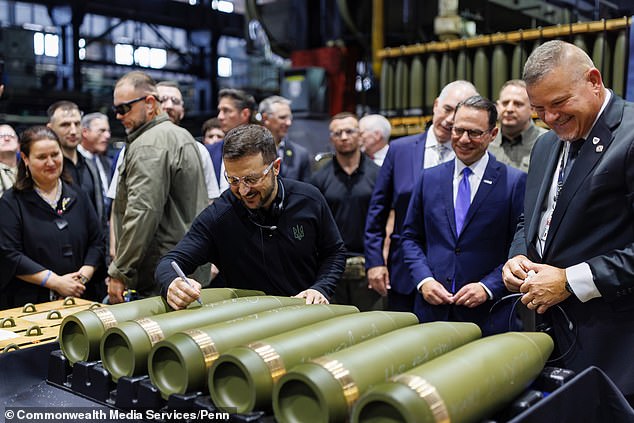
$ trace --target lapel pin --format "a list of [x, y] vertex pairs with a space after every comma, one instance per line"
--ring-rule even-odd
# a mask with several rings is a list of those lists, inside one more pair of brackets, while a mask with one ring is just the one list
[[600, 142], [600, 138], [596, 137], [593, 137], [592, 142], [595, 145], [599, 143]]
[[594, 150], [598, 153], [601, 153], [603, 151], [603, 147], [602, 145], [598, 145], [597, 147], [596, 145], [596, 150]]
[[487, 184], [492, 184], [492, 180], [483, 179], [483, 182]]

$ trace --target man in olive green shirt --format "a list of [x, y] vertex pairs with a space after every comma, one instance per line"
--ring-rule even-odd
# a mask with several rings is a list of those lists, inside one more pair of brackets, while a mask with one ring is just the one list
[[488, 151], [494, 155], [497, 160], [526, 172], [528, 171], [531, 150], [537, 138], [547, 130], [536, 126], [532, 119], [532, 110], [526, 89], [526, 84], [521, 80], [508, 80], [501, 88], [497, 104], [500, 129], [497, 136], [489, 145]]
[[[140, 297], [159, 295], [160, 288], [154, 283], [154, 271], [161, 256], [171, 249], [182, 239], [196, 215], [206, 207], [208, 201], [202, 165], [195, 141], [188, 131], [173, 124], [162, 110], [158, 100], [155, 82], [146, 73], [135, 71], [125, 75], [117, 81], [114, 91], [114, 110], [117, 118], [123, 125], [127, 134], [125, 159], [122, 164], [112, 211], [116, 244], [116, 254], [108, 270], [109, 275], [108, 292], [110, 304], [124, 301], [123, 293], [127, 289], [136, 290]], [[202, 270], [197, 276], [206, 281], [210, 272]]]

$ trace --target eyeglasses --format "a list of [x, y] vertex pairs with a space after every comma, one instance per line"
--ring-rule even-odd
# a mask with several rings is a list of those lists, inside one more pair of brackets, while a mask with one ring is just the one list
[[478, 141], [487, 133], [492, 129], [489, 129], [484, 131], [476, 129], [466, 129], [453, 126], [451, 130], [453, 135], [458, 138], [462, 137], [464, 133], [467, 133], [468, 138], [472, 141]]
[[348, 136], [350, 136], [358, 132], [358, 128], [348, 128], [336, 131], [332, 131], [330, 132], [330, 136], [334, 138], [340, 138], [344, 134]]
[[182, 104], [183, 101], [180, 99], [174, 96], [162, 96], [158, 98], [159, 103], [163, 103], [169, 100], [170, 101], [171, 101], [174, 106], [178, 106]]
[[17, 136], [13, 134], [9, 133], [0, 133], [0, 139], [5, 138], [13, 139], [17, 139]]
[[120, 115], [124, 115], [128, 113], [131, 109], [133, 104], [143, 100], [147, 98], [147, 94], [143, 96], [139, 97], [124, 103], [122, 103], [118, 105], [113, 105], [112, 108], [113, 112]]
[[269, 173], [272, 168], [274, 164], [278, 159], [275, 159], [264, 169], [260, 175], [249, 175], [242, 177], [230, 176], [225, 172], [224, 176], [227, 181], [230, 185], [234, 187], [238, 187], [241, 183], [245, 185], [245, 187], [249, 188], [260, 183], [265, 176]]

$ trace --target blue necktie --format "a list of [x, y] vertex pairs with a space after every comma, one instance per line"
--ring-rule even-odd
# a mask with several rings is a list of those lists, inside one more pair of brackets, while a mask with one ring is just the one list
[[460, 234], [462, 230], [467, 213], [470, 205], [471, 197], [471, 191], [469, 181], [469, 177], [472, 172], [469, 167], [465, 167], [462, 171], [462, 178], [459, 184], [458, 189], [455, 206], [455, 211], [456, 233]]

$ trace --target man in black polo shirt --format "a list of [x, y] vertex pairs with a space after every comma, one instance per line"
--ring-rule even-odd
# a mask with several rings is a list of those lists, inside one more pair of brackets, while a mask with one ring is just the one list
[[213, 262], [219, 268], [228, 287], [260, 290], [270, 295], [305, 297], [307, 303], [327, 303], [345, 267], [344, 246], [335, 222], [324, 198], [314, 186], [298, 181], [278, 178], [280, 163], [271, 131], [259, 125], [248, 124], [236, 127], [227, 133], [224, 140], [223, 157], [225, 165], [225, 176], [230, 188], [198, 216], [181, 242], [160, 260], [154, 277], [162, 286], [162, 293], [172, 308], [183, 309], [200, 295], [200, 283], [188, 278], [190, 285], [180, 279], [169, 264], [174, 260], [187, 275], [202, 263]]
[[349, 304], [357, 306], [361, 311], [383, 309], [383, 298], [376, 292], [369, 288], [365, 273], [365, 262], [363, 254], [365, 221], [376, 178], [380, 168], [361, 152], [361, 138], [359, 134], [359, 122], [355, 115], [348, 113], [339, 113], [332, 118], [329, 126], [330, 132], [330, 139], [335, 151], [334, 159], [313, 175], [311, 181], [324, 195], [342, 235], [346, 249], [346, 269], [335, 293], [334, 301], [341, 304]]

